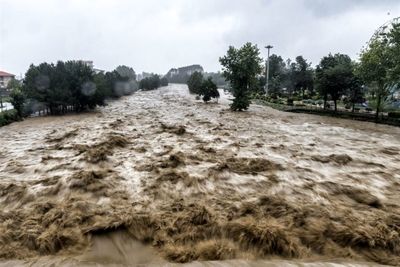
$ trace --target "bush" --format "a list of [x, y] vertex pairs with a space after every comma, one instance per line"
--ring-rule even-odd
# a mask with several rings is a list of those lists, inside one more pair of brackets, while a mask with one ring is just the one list
[[395, 112], [390, 112], [388, 113], [388, 117], [393, 118], [400, 119], [400, 111], [393, 111]]
[[169, 82], [167, 78], [165, 77], [164, 77], [160, 80], [161, 86], [166, 87], [164, 86], [168, 86]]
[[212, 97], [213, 98], [219, 98], [220, 96], [218, 91], [217, 86], [212, 80], [210, 76], [208, 79], [203, 81], [201, 86], [200, 89], [199, 95], [202, 96], [203, 96], [203, 101], [206, 102], [210, 101]]
[[305, 107], [306, 105], [301, 103], [297, 103], [293, 106], [298, 107]]
[[17, 112], [18, 116], [21, 118], [22, 118], [24, 114], [23, 113], [24, 109], [25, 97], [20, 88], [17, 87], [13, 89], [10, 95], [11, 101], [11, 103]]
[[157, 75], [153, 75], [150, 77], [145, 78], [140, 81], [139, 88], [143, 90], [153, 90], [159, 88], [161, 85], [161, 80], [159, 76]]
[[13, 122], [21, 120], [20, 119], [19, 115], [18, 117], [18, 113], [14, 108], [13, 110], [9, 110], [1, 112], [0, 113], [0, 127], [3, 126], [7, 125]]
[[193, 94], [199, 94], [200, 91], [202, 86], [203, 80], [203, 74], [199, 72], [195, 71], [190, 77], [187, 83], [189, 90], [190, 93]]

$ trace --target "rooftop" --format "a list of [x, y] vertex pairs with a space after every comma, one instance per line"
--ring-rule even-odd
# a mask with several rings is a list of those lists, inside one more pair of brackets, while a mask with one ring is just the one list
[[15, 77], [15, 75], [2, 71], [0, 71], [0, 77]]

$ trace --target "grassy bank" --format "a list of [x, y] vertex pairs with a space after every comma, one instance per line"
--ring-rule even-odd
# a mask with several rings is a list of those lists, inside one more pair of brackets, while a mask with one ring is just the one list
[[257, 99], [253, 101], [254, 103], [264, 105], [281, 111], [297, 113], [305, 113], [317, 115], [335, 117], [339, 118], [346, 119], [371, 122], [390, 125], [395, 126], [400, 126], [400, 119], [387, 116], [388, 115], [380, 115], [377, 122], [375, 118], [375, 114], [371, 113], [361, 113], [345, 111], [324, 110], [324, 109], [316, 107], [302, 106], [301, 107], [297, 106], [292, 106], [274, 103], [262, 100]]

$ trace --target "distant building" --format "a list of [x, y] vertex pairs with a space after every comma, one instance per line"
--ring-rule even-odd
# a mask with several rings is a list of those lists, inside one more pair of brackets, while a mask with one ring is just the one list
[[164, 76], [172, 83], [186, 83], [189, 77], [195, 72], [205, 73], [204, 72], [204, 68], [200, 65], [189, 65], [191, 66], [187, 66], [179, 68], [173, 68]]
[[0, 88], [2, 89], [6, 89], [10, 81], [14, 79], [15, 77], [15, 75], [2, 71], [0, 71]]
[[96, 69], [98, 68], [93, 68], [93, 72], [94, 70], [95, 74], [98, 74], [103, 73], [104, 75], [105, 71], [106, 70]]
[[105, 71], [100, 69], [94, 68], [94, 62], [90, 60], [77, 60], [77, 62], [79, 62], [89, 67], [93, 70], [95, 74], [104, 73], [105, 73]]

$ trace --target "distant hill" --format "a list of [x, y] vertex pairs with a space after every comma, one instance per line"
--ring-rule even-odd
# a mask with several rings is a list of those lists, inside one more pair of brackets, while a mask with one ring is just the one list
[[197, 65], [193, 65], [177, 68], [173, 68], [170, 70], [168, 72], [165, 76], [171, 84], [172, 83], [186, 83], [191, 75], [195, 72], [199, 72], [203, 73], [204, 71], [203, 67], [201, 65], [195, 64]]

